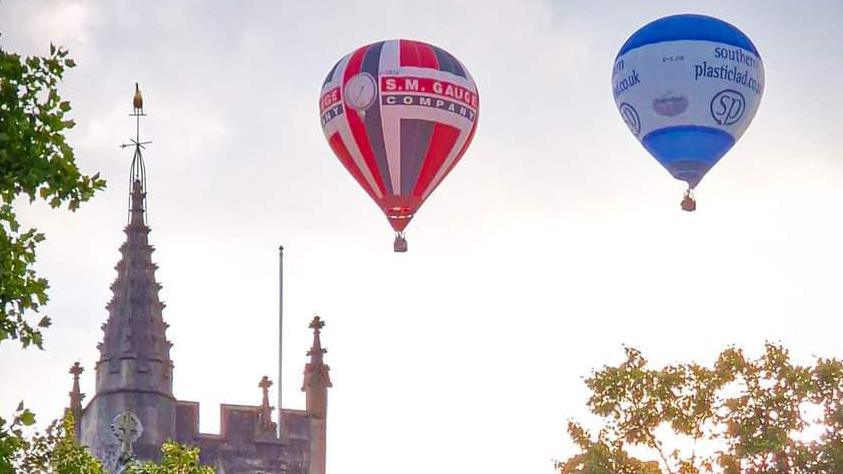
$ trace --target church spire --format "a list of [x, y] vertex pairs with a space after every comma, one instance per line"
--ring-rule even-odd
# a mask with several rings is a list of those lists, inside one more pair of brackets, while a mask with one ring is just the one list
[[132, 117], [136, 117], [136, 137], [122, 147], [133, 147], [134, 151], [130, 171], [129, 219], [125, 228], [126, 240], [120, 248], [121, 258], [115, 268], [118, 273], [117, 278], [111, 286], [113, 296], [107, 307], [109, 314], [108, 321], [103, 325], [104, 339], [99, 345], [100, 359], [96, 366], [97, 376], [97, 394], [127, 389], [150, 391], [172, 397], [172, 362], [169, 355], [171, 345], [165, 335], [167, 324], [163, 321], [162, 312], [165, 305], [160, 301], [158, 292], [161, 287], [156, 281], [155, 274], [157, 267], [152, 261], [153, 248], [148, 241], [149, 228], [146, 219], [146, 171], [142, 152], [149, 141], [141, 141], [139, 131], [140, 118], [145, 115], [139, 89], [136, 83]]

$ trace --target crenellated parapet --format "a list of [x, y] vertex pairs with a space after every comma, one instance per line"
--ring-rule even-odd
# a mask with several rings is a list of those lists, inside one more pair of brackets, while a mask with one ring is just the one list
[[287, 469], [287, 474], [310, 474], [311, 459], [314, 446], [318, 441], [314, 435], [320, 431], [320, 424], [324, 425], [323, 421], [310, 415], [306, 410], [283, 409], [281, 413], [282, 427], [282, 441], [286, 449]]
[[203, 433], [199, 431], [199, 402], [179, 401], [176, 404], [176, 440], [182, 443], [200, 447], [200, 460], [204, 464], [216, 467], [218, 472], [241, 473], [289, 474], [284, 472], [284, 446], [274, 430], [267, 430], [261, 418], [262, 406], [224, 404], [220, 405], [220, 433]]

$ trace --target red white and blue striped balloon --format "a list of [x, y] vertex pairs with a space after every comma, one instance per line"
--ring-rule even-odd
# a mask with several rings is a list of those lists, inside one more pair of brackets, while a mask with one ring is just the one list
[[327, 140], [339, 160], [382, 210], [399, 237], [422, 204], [462, 157], [471, 141], [478, 123], [479, 101], [477, 86], [465, 66], [448, 52], [426, 43], [403, 39], [377, 42], [357, 49], [344, 57], [331, 69], [323, 85], [320, 98], [321, 123]]

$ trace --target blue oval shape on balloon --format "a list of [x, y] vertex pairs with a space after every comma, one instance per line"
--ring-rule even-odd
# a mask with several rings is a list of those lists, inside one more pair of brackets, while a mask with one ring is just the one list
[[621, 48], [615, 60], [612, 78], [613, 94], [622, 118], [643, 145], [675, 178], [687, 182], [690, 189], [694, 188], [706, 174], [736, 142], [748, 127], [758, 108], [764, 88], [764, 69], [759, 53], [749, 38], [734, 26], [718, 19], [702, 15], [684, 14], [662, 18], [646, 25], [634, 33]]

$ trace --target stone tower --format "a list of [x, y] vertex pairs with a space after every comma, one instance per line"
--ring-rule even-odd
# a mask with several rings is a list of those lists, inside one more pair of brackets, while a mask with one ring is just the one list
[[[110, 431], [110, 425], [117, 413], [133, 411], [142, 422], [143, 432], [133, 448], [139, 458], [160, 459], [160, 446], [165, 440], [175, 437], [176, 404], [172, 391], [172, 376], [173, 364], [170, 358], [171, 344], [165, 336], [167, 326], [162, 317], [163, 304], [159, 298], [160, 285], [156, 282], [155, 273], [157, 267], [152, 261], [153, 248], [148, 241], [149, 230], [145, 217], [146, 188], [145, 169], [142, 153], [144, 143], [138, 139], [132, 143], [135, 149], [131, 167], [129, 220], [125, 228], [126, 240], [120, 248], [121, 257], [116, 267], [117, 277], [111, 287], [113, 297], [106, 307], [109, 313], [107, 321], [102, 327], [104, 333], [103, 340], [98, 346], [100, 355], [96, 367], [96, 392], [82, 415], [79, 436], [82, 443], [90, 447], [95, 455], [109, 464], [119, 453], [119, 444]], [[143, 115], [142, 104], [135, 106], [135, 117]]]
[[[161, 444], [169, 439], [200, 448], [200, 463], [213, 467], [218, 474], [325, 474], [325, 431], [327, 411], [327, 388], [331, 386], [328, 367], [324, 362], [320, 334], [325, 324], [318, 316], [308, 325], [313, 331], [313, 342], [304, 374], [307, 409], [301, 410], [270, 406], [269, 390], [273, 382], [263, 376], [258, 385], [262, 394], [261, 405], [225, 404], [220, 405], [220, 433], [199, 432], [199, 402], [175, 399], [173, 392], [173, 363], [170, 357], [171, 344], [166, 337], [167, 326], [162, 317], [164, 305], [159, 298], [160, 285], [155, 280], [156, 265], [152, 261], [153, 248], [148, 241], [149, 228], [146, 219], [146, 179], [142, 151], [146, 142], [140, 141], [139, 134], [130, 145], [134, 150], [130, 176], [129, 220], [125, 228], [126, 240], [120, 248], [121, 257], [116, 267], [117, 277], [111, 287], [113, 295], [107, 306], [108, 318], [102, 329], [104, 333], [95, 369], [96, 383], [95, 394], [83, 409], [82, 404], [85, 395], [80, 392], [79, 377], [83, 370], [78, 362], [71, 369], [73, 383], [67, 410], [75, 415], [77, 439], [102, 461], [111, 473], [123, 448], [112, 432], [112, 423], [117, 415], [132, 412], [141, 423], [140, 438], [130, 445], [138, 460], [161, 460]], [[143, 100], [136, 85], [133, 117], [143, 117]], [[133, 423], [124, 425], [122, 434], [137, 434], [133, 417], [127, 417]], [[273, 408], [279, 413], [280, 430], [273, 420]]]

